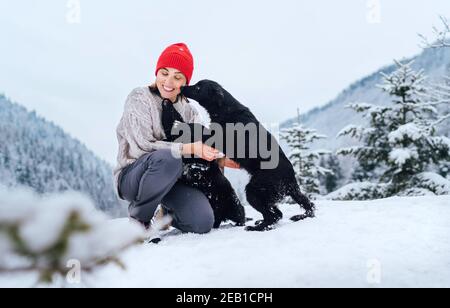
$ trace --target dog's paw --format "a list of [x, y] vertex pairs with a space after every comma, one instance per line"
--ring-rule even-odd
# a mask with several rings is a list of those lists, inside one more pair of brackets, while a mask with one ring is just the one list
[[154, 244], [158, 244], [163, 240], [160, 238], [152, 238], [154, 239], [150, 239], [149, 242], [150, 243]]
[[296, 215], [290, 218], [292, 222], [293, 221], [296, 222], [307, 219], [308, 218], [313, 218], [315, 217], [315, 213], [313, 211], [309, 211], [304, 214], [298, 215]]
[[246, 227], [245, 231], [256, 232], [261, 232], [273, 230], [274, 226], [272, 225], [268, 225], [268, 224], [263, 222], [258, 225], [254, 226], [250, 226]]

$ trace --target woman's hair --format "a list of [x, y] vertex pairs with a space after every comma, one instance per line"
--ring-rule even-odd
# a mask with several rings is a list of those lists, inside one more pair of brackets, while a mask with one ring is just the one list
[[[149, 88], [152, 94], [159, 96], [161, 99], [162, 97], [158, 88], [156, 84], [157, 83], [154, 83], [150, 85]], [[181, 98], [181, 100], [185, 100], [185, 102], [189, 103], [189, 100], [185, 96], [180, 93], [181, 94], [178, 94], [176, 101], [178, 102]]]

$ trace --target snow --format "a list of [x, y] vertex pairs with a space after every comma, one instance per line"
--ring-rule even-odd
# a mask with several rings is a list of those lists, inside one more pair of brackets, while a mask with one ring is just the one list
[[421, 182], [420, 185], [430, 190], [439, 195], [446, 194], [450, 194], [450, 181], [447, 179], [436, 173], [430, 172], [426, 172], [422, 173], [417, 176], [420, 182]]
[[91, 266], [90, 262], [103, 258], [105, 256], [113, 256], [132, 243], [137, 241], [145, 236], [141, 227], [134, 222], [124, 219], [125, 220], [114, 222], [105, 222], [97, 224], [89, 233], [80, 233], [72, 237], [69, 242], [69, 247], [64, 259], [64, 263], [72, 259], [76, 259], [86, 266]]
[[32, 205], [29, 201], [33, 194], [31, 190], [24, 189], [19, 193], [15, 194], [10, 192], [6, 186], [0, 185], [0, 200], [1, 204], [0, 209], [0, 224], [5, 225], [13, 224], [26, 219], [30, 218], [32, 213], [31, 209]]
[[389, 141], [392, 143], [401, 142], [405, 137], [409, 137], [411, 140], [415, 141], [421, 138], [422, 137], [422, 133], [421, 129], [415, 124], [413, 123], [409, 123], [399, 127], [398, 129], [394, 131], [389, 134]]
[[25, 190], [0, 191], [2, 197], [0, 209], [0, 222], [5, 225], [16, 223], [20, 223], [21, 226], [19, 232], [22, 239], [28, 244], [28, 248], [33, 252], [43, 251], [55, 243], [59, 238], [69, 216], [74, 211], [79, 211], [84, 214], [84, 219], [88, 222], [92, 222], [95, 218], [98, 220], [102, 218], [106, 220], [105, 216], [99, 212], [95, 211], [92, 202], [81, 194], [70, 192], [60, 195], [50, 196], [43, 198], [39, 197], [30, 190], [24, 189]]
[[399, 193], [400, 196], [434, 196], [435, 194], [431, 191], [429, 189], [423, 188], [414, 187], [412, 188], [408, 188], [405, 190]]
[[[232, 228], [225, 226], [206, 235], [182, 234], [173, 230], [168, 232], [159, 245], [146, 244], [130, 249], [120, 257], [128, 270], [124, 271], [110, 264], [91, 276], [82, 276], [87, 285], [97, 287], [251, 287], [259, 288], [268, 287], [450, 287], [450, 196], [398, 197], [383, 200], [346, 202], [323, 200], [317, 201], [317, 218], [295, 223], [289, 221], [289, 217], [298, 213], [298, 206], [290, 205], [280, 206], [286, 216], [274, 231], [260, 233], [245, 232], [242, 228]], [[30, 286], [33, 281], [31, 276], [0, 276], [0, 286]], [[128, 224], [128, 220], [114, 220], [109, 223], [118, 227], [117, 236], [122, 232], [121, 226]], [[256, 218], [260, 217], [253, 209], [246, 208], [248, 216]], [[114, 236], [104, 238], [103, 242], [116, 241]]]
[[435, 137], [430, 137], [429, 140], [434, 146], [440, 145], [444, 145], [445, 146], [449, 149], [450, 149], [450, 138], [449, 138], [445, 136], [433, 136]]
[[4, 260], [5, 256], [4, 253], [12, 250], [12, 246], [9, 240], [5, 235], [1, 234], [0, 235], [0, 252], [1, 250], [2, 254], [0, 254], [0, 263], [4, 263], [3, 258]]
[[397, 165], [399, 166], [403, 166], [406, 162], [408, 160], [412, 158], [418, 158], [418, 154], [414, 151], [406, 148], [397, 148], [390, 152], [389, 156], [392, 161]]
[[[337, 150], [337, 154], [350, 153], [355, 153], [359, 151], [362, 147], [360, 146], [353, 146], [349, 147], [341, 148]], [[368, 148], [370, 147], [366, 147], [364, 148]]]
[[117, 254], [130, 245], [143, 240], [146, 236], [145, 230], [137, 223], [117, 224], [111, 225], [110, 221], [105, 214], [96, 210], [93, 201], [84, 195], [76, 192], [66, 192], [62, 194], [50, 195], [38, 195], [28, 189], [8, 189], [2, 188], [0, 192], [0, 247], [2, 253], [0, 257], [0, 268], [5, 268], [11, 270], [25, 267], [32, 264], [37, 271], [43, 271], [51, 264], [53, 270], [55, 265], [64, 268], [68, 260], [76, 259], [89, 268], [106, 259], [116, 257]]
[[357, 135], [358, 133], [363, 131], [363, 127], [361, 126], [359, 126], [351, 124], [342, 129], [337, 135], [338, 137], [353, 133], [353, 134]]
[[379, 195], [384, 195], [384, 190], [386, 185], [369, 182], [357, 182], [351, 183], [346, 185], [335, 191], [325, 196], [324, 199], [337, 200], [358, 200], [375, 199]]

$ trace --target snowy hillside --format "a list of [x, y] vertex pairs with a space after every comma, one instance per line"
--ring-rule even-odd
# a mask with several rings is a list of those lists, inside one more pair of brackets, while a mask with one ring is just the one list
[[[352, 110], [344, 107], [348, 104], [356, 102], [365, 102], [380, 105], [391, 104], [392, 99], [375, 86], [383, 82], [381, 73], [390, 74], [397, 68], [392, 62], [392, 64], [355, 83], [345, 90], [334, 100], [322, 107], [314, 109], [306, 114], [302, 115], [302, 124], [308, 127], [316, 129], [322, 134], [326, 134], [329, 138], [321, 142], [317, 142], [317, 147], [324, 147], [334, 149], [348, 144], [349, 140], [345, 138], [339, 139], [335, 138], [339, 131], [348, 125], [353, 124], [357, 125], [362, 123], [361, 117]], [[414, 58], [415, 61], [413, 67], [414, 70], [424, 69], [426, 75], [428, 75], [430, 81], [442, 80], [443, 77], [450, 75], [450, 48], [442, 48], [438, 49], [429, 49]], [[283, 127], [288, 127], [297, 122], [297, 118], [293, 118], [280, 125]], [[447, 136], [450, 134], [450, 123], [444, 129]]]
[[113, 191], [112, 174], [111, 166], [97, 157], [94, 153], [87, 149], [83, 144], [66, 134], [62, 129], [40, 117], [34, 112], [30, 112], [21, 106], [0, 95], [0, 184], [11, 186], [21, 185], [32, 188], [39, 193], [47, 193], [73, 190], [85, 193], [91, 197], [98, 208], [116, 217], [122, 214], [124, 207], [120, 205]]
[[[450, 196], [436, 197], [395, 198], [365, 202], [318, 201], [317, 218], [297, 223], [284, 219], [275, 230], [263, 233], [249, 233], [240, 228], [225, 227], [206, 235], [180, 234], [172, 229], [159, 245], [149, 244], [141, 245], [126, 252], [122, 257], [128, 271], [124, 271], [112, 265], [83, 278], [86, 285], [97, 287], [450, 287]], [[6, 275], [0, 278], [0, 286], [29, 286], [35, 277]], [[282, 206], [286, 218], [298, 213], [297, 206]], [[128, 220], [113, 220], [108, 223], [119, 225], [128, 224]], [[258, 214], [247, 207], [248, 216], [257, 218]]]

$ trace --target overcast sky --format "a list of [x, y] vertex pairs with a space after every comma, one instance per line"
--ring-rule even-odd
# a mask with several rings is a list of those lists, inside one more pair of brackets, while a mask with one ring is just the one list
[[438, 14], [450, 14], [449, 0], [348, 0], [344, 1], [322, 0], [279, 0], [275, 1], [253, 0], [231, 0], [221, 1], [191, 0], [154, 1], [148, 0], [111, 1], [101, 0], [26, 0], [0, 0], [0, 35], [2, 42], [0, 53], [0, 92], [59, 125], [108, 162], [115, 164], [117, 145], [115, 130], [122, 114], [125, 98], [133, 88], [151, 83], [154, 79], [154, 69], [158, 56], [167, 45], [178, 42], [187, 42], [195, 58], [195, 68], [192, 83], [205, 78], [216, 80], [253, 111], [265, 124], [283, 121], [295, 115], [298, 107], [303, 112], [326, 103], [351, 83], [398, 59], [415, 55], [421, 51], [417, 33], [430, 34], [432, 25], [438, 23]]

